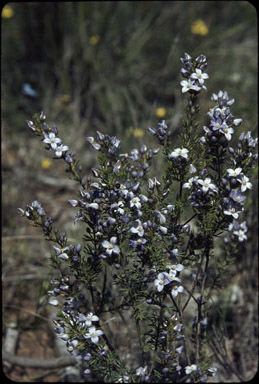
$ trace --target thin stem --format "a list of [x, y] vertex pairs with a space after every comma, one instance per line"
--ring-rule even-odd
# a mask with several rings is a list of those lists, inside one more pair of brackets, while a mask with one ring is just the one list
[[201, 330], [200, 324], [202, 315], [202, 309], [204, 292], [207, 278], [207, 272], [209, 264], [210, 248], [208, 245], [204, 252], [205, 258], [205, 263], [204, 274], [201, 286], [201, 294], [198, 303], [198, 316], [197, 320], [196, 337], [196, 362], [199, 363], [200, 358], [201, 346], [201, 342], [200, 338]]
[[183, 225], [184, 226], [188, 223], [195, 217], [197, 216], [197, 213], [195, 213], [191, 218], [186, 221]]

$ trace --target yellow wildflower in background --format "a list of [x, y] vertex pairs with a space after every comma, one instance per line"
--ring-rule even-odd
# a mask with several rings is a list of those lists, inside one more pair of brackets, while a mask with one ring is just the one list
[[14, 13], [13, 9], [10, 6], [6, 5], [2, 10], [2, 18], [8, 18], [6, 19], [13, 17]]
[[90, 45], [94, 45], [93, 46], [97, 44], [98, 44], [99, 40], [100, 40], [100, 36], [98, 35], [94, 35], [90, 37], [89, 40]]
[[44, 158], [41, 162], [41, 165], [43, 169], [48, 169], [52, 164], [52, 160], [48, 158]]
[[195, 34], [203, 36], [207, 35], [209, 31], [207, 26], [206, 25], [203, 21], [204, 20], [198, 19], [191, 25], [191, 31], [194, 35]]
[[125, 131], [127, 137], [132, 136], [134, 136], [136, 138], [141, 138], [143, 137], [145, 132], [144, 131], [143, 129], [137, 129], [139, 128], [134, 129], [133, 127], [129, 127], [126, 131], [126, 133]]
[[166, 114], [166, 109], [164, 108], [157, 108], [156, 111], [156, 116], [160, 118], [163, 118]]
[[134, 137], [138, 138], [142, 138], [144, 135], [144, 130], [142, 129], [134, 129], [133, 132]]

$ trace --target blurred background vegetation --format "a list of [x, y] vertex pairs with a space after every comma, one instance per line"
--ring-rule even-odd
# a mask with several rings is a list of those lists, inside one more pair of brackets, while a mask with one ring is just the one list
[[[44, 326], [36, 321], [35, 313], [47, 316], [46, 307], [40, 296], [48, 288], [49, 273], [47, 257], [51, 248], [41, 238], [38, 232], [17, 216], [16, 209], [36, 199], [40, 200], [52, 216], [65, 230], [69, 229], [74, 213], [67, 209], [67, 199], [75, 197], [73, 183], [66, 180], [63, 165], [52, 160], [48, 153], [29, 131], [25, 123], [37, 112], [44, 111], [49, 122], [57, 125], [63, 141], [81, 160], [88, 174], [94, 163], [95, 155], [86, 142], [86, 136], [94, 135], [96, 130], [118, 136], [122, 141], [122, 151], [137, 147], [144, 143], [148, 146], [156, 146], [146, 128], [164, 119], [173, 131], [176, 143], [180, 130], [187, 97], [182, 97], [180, 86], [180, 58], [185, 51], [195, 57], [202, 53], [208, 57], [210, 78], [207, 82], [208, 91], [201, 94], [200, 101], [201, 107], [200, 118], [202, 131], [206, 112], [212, 105], [210, 94], [221, 89], [227, 91], [236, 101], [232, 108], [234, 115], [244, 120], [244, 129], [257, 133], [257, 19], [256, 10], [250, 2], [210, 1], [95, 1], [91, 2], [37, 2], [7, 3], [2, 10], [1, 28], [2, 36], [1, 74], [2, 96], [2, 216], [3, 288], [6, 293], [4, 301], [4, 328], [13, 320], [23, 331], [17, 350], [22, 355], [31, 356], [31, 342], [21, 339], [32, 323], [35, 338], [35, 327], [45, 335]], [[226, 331], [226, 340], [230, 340], [228, 347], [229, 358], [234, 370], [228, 368], [219, 372], [224, 380], [236, 379], [235, 370], [246, 380], [254, 374], [257, 364], [256, 342], [254, 330], [255, 314], [257, 306], [256, 299], [252, 294], [257, 286], [256, 242], [257, 222], [255, 214], [257, 204], [256, 186], [249, 200], [250, 208], [249, 214], [251, 230], [250, 241], [232, 272], [235, 282], [229, 281], [229, 290], [234, 283], [243, 295], [239, 316], [233, 315], [236, 319], [231, 335]], [[243, 331], [244, 323], [243, 311], [250, 302], [252, 309], [248, 335]], [[15, 369], [11, 377], [19, 381], [32, 377], [34, 373]], [[224, 320], [229, 315], [226, 311], [226, 301], [231, 307], [226, 298], [222, 301]], [[46, 354], [46, 341], [43, 335], [42, 354]], [[78, 226], [74, 226], [72, 236], [78, 232]], [[227, 298], [232, 297], [228, 290]], [[250, 275], [241, 275], [244, 271]], [[234, 342], [237, 338], [238, 346]]]

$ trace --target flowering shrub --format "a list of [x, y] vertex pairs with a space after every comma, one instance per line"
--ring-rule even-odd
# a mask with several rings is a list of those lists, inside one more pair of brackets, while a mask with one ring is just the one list
[[[34, 201], [24, 209], [19, 209], [20, 214], [41, 228], [46, 239], [54, 243], [51, 262], [59, 276], [51, 281], [53, 288], [49, 293], [49, 304], [60, 308], [55, 323], [55, 333], [66, 342], [68, 352], [78, 358], [87, 381], [89, 373], [97, 380], [107, 382], [204, 382], [218, 370], [212, 366], [205, 346], [209, 331], [209, 300], [213, 289], [218, 286], [221, 277], [237, 251], [240, 244], [247, 240], [247, 224], [241, 219], [247, 192], [253, 187], [249, 177], [257, 158], [255, 151], [258, 139], [253, 139], [250, 132], [241, 132], [236, 148], [230, 147], [231, 140], [242, 120], [233, 116], [229, 108], [235, 101], [222, 91], [212, 95], [213, 106], [208, 113], [209, 119], [202, 137], [197, 134], [198, 128], [197, 115], [199, 111], [198, 96], [203, 89], [208, 78], [206, 56], [200, 55], [194, 61], [186, 52], [181, 59], [182, 93], [188, 93], [188, 104], [179, 145], [176, 149], [171, 139], [172, 133], [164, 120], [154, 128], [148, 128], [160, 147], [151, 149], [144, 145], [127, 153], [120, 153], [120, 140], [97, 131], [96, 137], [87, 138], [93, 149], [98, 151], [98, 168], [92, 170], [93, 178], [84, 176], [79, 162], [66, 144], [62, 143], [57, 127], [48, 125], [44, 114], [35, 115], [33, 121], [27, 121], [28, 126], [36, 135], [40, 136], [48, 151], [52, 152], [55, 158], [65, 161], [67, 170], [80, 185], [78, 195], [71, 198], [68, 203], [77, 210], [74, 222], [80, 221], [85, 229], [85, 234], [79, 244], [70, 244], [66, 235], [54, 227], [52, 218], [47, 216], [44, 208], [38, 201]], [[107, 315], [118, 312], [123, 317], [124, 311], [134, 321], [139, 348], [134, 366], [130, 366], [120, 355], [113, 343], [120, 344], [106, 329]], [[159, 151], [164, 158], [164, 168], [158, 176], [149, 177], [148, 173]], [[217, 238], [222, 238], [222, 252], [219, 258], [213, 257]]]

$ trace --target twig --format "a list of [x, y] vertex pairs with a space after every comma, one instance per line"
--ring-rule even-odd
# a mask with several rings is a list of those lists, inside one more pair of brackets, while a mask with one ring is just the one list
[[2, 354], [3, 360], [10, 362], [9, 363], [27, 368], [36, 368], [53, 369], [71, 366], [72, 365], [76, 365], [78, 362], [74, 357], [69, 355], [67, 356], [55, 358], [47, 359], [31, 358], [13, 355], [5, 351], [4, 350]]

